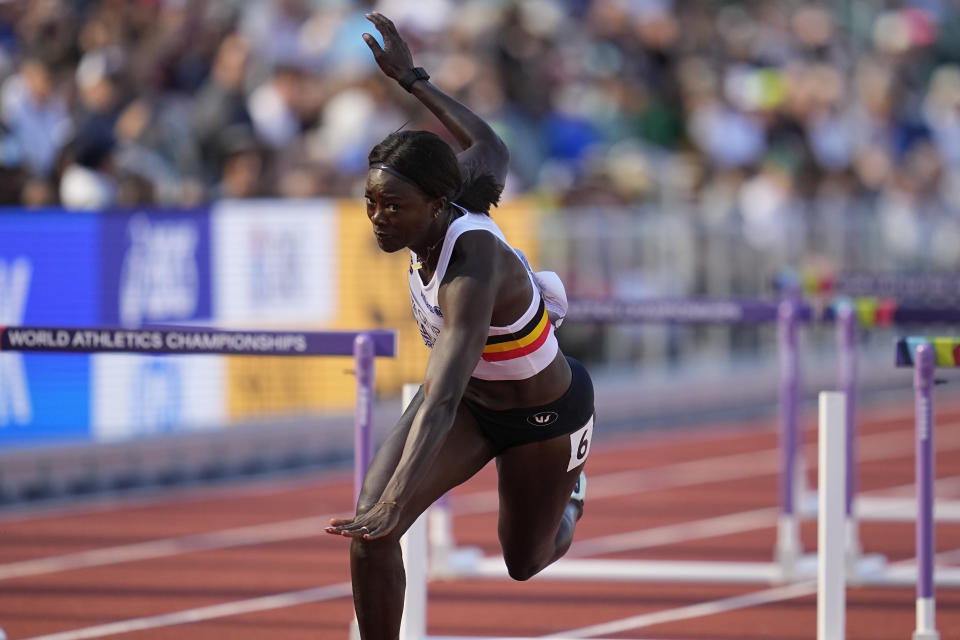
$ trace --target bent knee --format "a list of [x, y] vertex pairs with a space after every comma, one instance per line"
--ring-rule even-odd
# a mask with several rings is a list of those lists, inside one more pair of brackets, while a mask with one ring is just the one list
[[399, 538], [391, 535], [374, 540], [368, 540], [361, 538], [354, 538], [351, 540], [350, 551], [351, 558], [355, 561], [366, 562], [380, 562], [386, 557], [402, 554], [399, 542]]
[[508, 573], [511, 579], [518, 581], [526, 581], [538, 574], [544, 567], [545, 563], [533, 561], [528, 557], [515, 559], [505, 557], [505, 561]]

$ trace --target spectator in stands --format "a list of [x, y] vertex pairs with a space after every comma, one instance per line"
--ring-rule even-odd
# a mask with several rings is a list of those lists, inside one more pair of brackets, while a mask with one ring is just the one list
[[45, 177], [52, 172], [57, 156], [71, 134], [71, 126], [64, 89], [59, 86], [49, 65], [40, 57], [26, 57], [20, 64], [17, 72], [6, 80], [0, 89], [0, 112], [4, 124], [10, 132], [9, 142], [17, 148], [9, 152], [19, 154], [23, 168], [32, 174]]
[[82, 133], [73, 139], [65, 151], [66, 162], [60, 183], [60, 200], [65, 208], [78, 210], [103, 210], [112, 207], [116, 203], [117, 188], [112, 157], [114, 142], [112, 134], [101, 130], [93, 129]]
[[248, 131], [252, 126], [245, 93], [249, 58], [249, 46], [243, 38], [235, 34], [227, 36], [219, 46], [208, 80], [200, 89], [193, 104], [192, 127], [197, 140], [204, 168], [209, 180], [220, 173], [226, 160], [232, 144], [231, 137], [236, 131]]
[[[698, 0], [433, 0], [410, 4], [395, 0], [261, 0], [257, 2], [138, 2], [37, 0], [0, 4], [0, 169], [4, 177], [3, 203], [55, 204], [60, 193], [74, 193], [78, 175], [86, 176], [87, 203], [194, 205], [220, 196], [354, 196], [365, 174], [364, 151], [395, 128], [424, 120], [422, 112], [400, 112], [380, 82], [359, 35], [366, 27], [363, 12], [374, 8], [394, 14], [416, 53], [454, 93], [494, 125], [514, 151], [505, 193], [542, 192], [565, 204], [633, 206], [656, 198], [698, 203], [709, 223], [754, 221], [757, 242], [773, 252], [782, 244], [761, 230], [780, 215], [803, 226], [818, 217], [880, 212], [912, 232], [935, 209], [942, 220], [957, 220], [960, 202], [960, 24], [960, 8], [948, 3], [857, 3], [857, 21], [825, 4], [715, 3]], [[63, 149], [68, 140], [92, 133], [106, 155], [91, 166]], [[830, 212], [810, 215], [786, 199], [808, 201]], [[770, 197], [757, 205], [750, 195], [762, 192]]]

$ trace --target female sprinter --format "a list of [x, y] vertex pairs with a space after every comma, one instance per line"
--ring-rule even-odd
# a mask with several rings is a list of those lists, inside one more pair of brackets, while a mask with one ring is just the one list
[[396, 640], [400, 628], [405, 584], [399, 538], [433, 502], [495, 459], [499, 486], [499, 538], [510, 577], [526, 581], [566, 552], [583, 509], [585, 481], [581, 473], [593, 433], [593, 386], [584, 366], [559, 352], [554, 332], [567, 303], [555, 274], [533, 273], [520, 252], [511, 248], [487, 211], [498, 202], [510, 157], [503, 142], [481, 118], [428, 82], [428, 74], [414, 65], [408, 48], [389, 19], [375, 12], [366, 16], [383, 36], [383, 49], [370, 34], [363, 35], [383, 73], [399, 83], [434, 114], [464, 149], [458, 155], [437, 135], [417, 130], [393, 133], [370, 151], [365, 195], [367, 212], [379, 247], [386, 252], [411, 250], [409, 282], [413, 310], [425, 343], [432, 349], [422, 387], [371, 462], [353, 519], [333, 520], [326, 532], [350, 537], [353, 590], [360, 632], [363, 640]]

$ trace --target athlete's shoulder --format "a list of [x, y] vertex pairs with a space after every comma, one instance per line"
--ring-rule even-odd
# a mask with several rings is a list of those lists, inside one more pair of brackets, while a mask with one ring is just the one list
[[498, 251], [505, 247], [498, 236], [487, 229], [479, 228], [465, 229], [456, 239], [451, 258], [451, 267], [454, 263], [469, 264], [477, 263], [489, 265], [491, 260], [495, 258]]

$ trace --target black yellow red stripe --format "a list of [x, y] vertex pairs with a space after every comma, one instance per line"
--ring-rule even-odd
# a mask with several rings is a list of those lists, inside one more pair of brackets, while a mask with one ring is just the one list
[[508, 360], [524, 356], [537, 350], [546, 340], [549, 335], [550, 325], [546, 310], [542, 298], [537, 311], [533, 317], [520, 331], [516, 332], [488, 337], [485, 347], [481, 356], [483, 360], [492, 362]]

